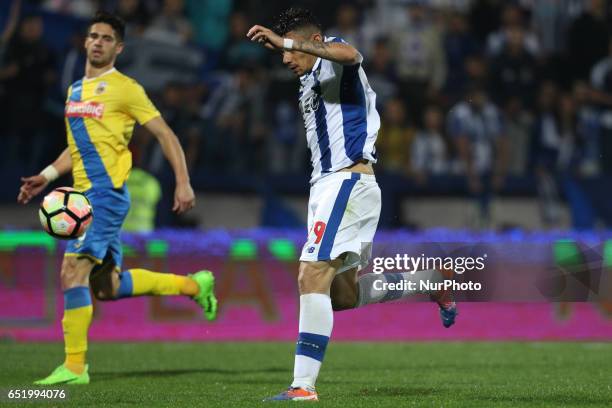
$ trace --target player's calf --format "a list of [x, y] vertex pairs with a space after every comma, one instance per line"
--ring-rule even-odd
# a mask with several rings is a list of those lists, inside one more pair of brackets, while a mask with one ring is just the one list
[[453, 298], [452, 290], [449, 289], [437, 291], [430, 291], [427, 285], [423, 285], [424, 282], [435, 283], [439, 283], [453, 278], [453, 270], [437, 270], [434, 269], [418, 271], [415, 273], [407, 272], [401, 273], [365, 274], [360, 277], [358, 283], [359, 292], [357, 306], [364, 306], [370, 304], [383, 303], [396, 300], [405, 299], [416, 294], [429, 294], [432, 301], [436, 302], [440, 310], [440, 316], [443, 326], [447, 328], [454, 324], [457, 314], [457, 308]]
[[61, 272], [61, 281], [63, 290], [64, 308], [64, 314], [62, 320], [62, 325], [65, 345], [66, 357], [64, 363], [47, 377], [37, 382], [37, 384], [48, 385], [52, 384], [65, 383], [85, 384], [89, 382], [85, 360], [87, 348], [87, 332], [92, 319], [93, 311], [88, 280], [93, 264], [87, 257], [67, 256], [63, 260]]
[[301, 262], [298, 280], [300, 291], [300, 306], [299, 331], [296, 349], [293, 381], [290, 389], [301, 389], [314, 391], [315, 384], [332, 330], [333, 324], [333, 312], [330, 298], [328, 294], [338, 266], [341, 262], [331, 261], [321, 261], [317, 262]]
[[340, 311], [349, 310], [355, 308], [357, 303], [357, 297], [352, 294], [346, 294], [342, 294], [332, 295], [331, 298], [333, 311]]

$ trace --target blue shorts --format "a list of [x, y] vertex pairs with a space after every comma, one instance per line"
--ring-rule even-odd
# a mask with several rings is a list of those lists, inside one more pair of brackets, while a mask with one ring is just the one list
[[124, 185], [121, 189], [88, 190], [84, 193], [90, 201], [93, 209], [93, 221], [86, 233], [78, 239], [69, 241], [65, 252], [66, 256], [86, 257], [99, 264], [106, 260], [112, 259], [117, 267], [121, 268], [122, 256], [122, 245], [120, 239], [120, 230], [129, 210], [130, 204], [130, 197], [127, 189]]

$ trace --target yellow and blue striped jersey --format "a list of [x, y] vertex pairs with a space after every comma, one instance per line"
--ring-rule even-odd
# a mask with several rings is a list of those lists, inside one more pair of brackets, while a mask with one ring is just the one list
[[114, 68], [97, 77], [93, 78], [83, 78], [69, 87], [65, 110], [68, 144], [73, 166], [72, 171], [75, 189], [83, 191], [91, 189], [121, 188], [128, 177], [132, 164], [131, 153], [128, 148], [135, 123], [143, 124], [160, 115], [140, 85], [132, 79], [122, 74]]

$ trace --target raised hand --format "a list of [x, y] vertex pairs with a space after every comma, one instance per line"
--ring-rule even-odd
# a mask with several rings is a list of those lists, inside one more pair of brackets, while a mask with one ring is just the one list
[[254, 25], [247, 33], [247, 37], [251, 40], [259, 43], [263, 45], [267, 48], [273, 50], [282, 50], [284, 43], [284, 39], [275, 33], [271, 30], [265, 27], [258, 25]]
[[50, 182], [41, 174], [28, 177], [21, 177], [22, 184], [17, 198], [18, 203], [23, 204], [27, 204], [32, 198], [36, 196], [45, 189], [45, 188]]

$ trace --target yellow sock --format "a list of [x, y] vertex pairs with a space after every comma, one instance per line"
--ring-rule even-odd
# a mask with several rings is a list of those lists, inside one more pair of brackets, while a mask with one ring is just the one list
[[82, 374], [85, 368], [85, 358], [86, 352], [80, 352], [76, 353], [67, 353], [65, 359], [64, 366], [71, 371], [77, 374]]
[[65, 366], [76, 374], [80, 374], [84, 371], [85, 365], [85, 354], [87, 350], [87, 337], [88, 329], [92, 320], [93, 310], [90, 293], [88, 287], [81, 286], [72, 288], [64, 291], [64, 315], [62, 321], [66, 355]]
[[129, 277], [122, 277], [122, 283], [124, 279], [131, 281], [131, 296], [148, 295], [180, 295], [195, 296], [199, 292], [199, 288], [196, 282], [190, 278], [185, 276], [165, 273], [159, 273], [150, 271], [143, 269], [131, 269], [121, 275], [129, 274]]
[[182, 295], [190, 296], [194, 296], [198, 294], [200, 290], [198, 284], [194, 280], [189, 277], [180, 275], [175, 275], [176, 279], [180, 282], [178, 282], [180, 289]]

